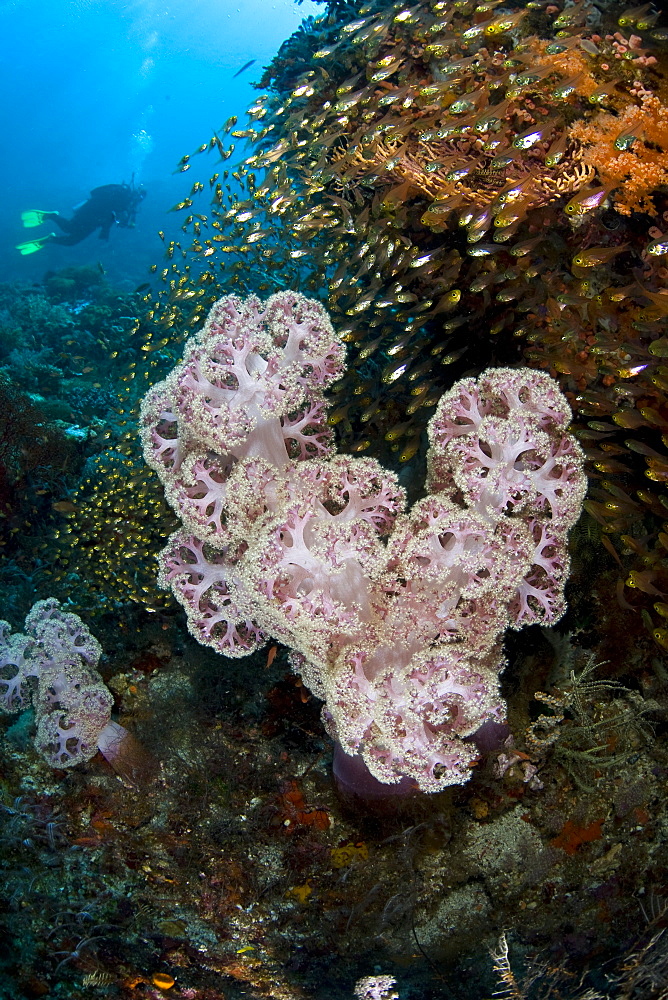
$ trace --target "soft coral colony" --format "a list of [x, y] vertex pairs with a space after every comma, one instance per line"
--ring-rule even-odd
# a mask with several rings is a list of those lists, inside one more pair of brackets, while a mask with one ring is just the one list
[[[321, 297], [351, 351], [346, 374], [331, 388], [338, 401], [328, 417], [345, 448], [409, 461], [421, 447], [422, 431], [444, 388], [471, 365], [515, 363], [522, 348], [527, 362], [558, 377], [579, 421], [597, 491], [588, 509], [602, 524], [605, 544], [622, 569], [622, 607], [641, 610], [648, 629], [665, 649], [668, 629], [657, 630], [650, 590], [636, 587], [651, 560], [652, 587], [668, 588], [657, 532], [668, 502], [652, 485], [668, 479], [663, 437], [666, 433], [665, 298], [667, 239], [663, 232], [668, 164], [666, 30], [647, 6], [530, 3], [511, 11], [474, 0], [329, 5], [326, 14], [287, 41], [262, 79], [271, 94], [257, 97], [245, 129], [230, 120], [224, 129], [253, 148], [235, 177], [246, 191], [234, 192], [218, 172], [208, 179], [213, 198], [209, 214], [188, 215], [182, 227], [193, 243], [169, 245], [159, 324], [200, 323], [213, 299], [221, 267], [233, 289], [267, 292], [299, 282]], [[641, 517], [648, 542], [628, 544], [629, 519]], [[193, 212], [194, 198], [208, 186], [198, 181], [178, 208]], [[231, 155], [218, 134], [200, 148]], [[628, 443], [627, 429], [638, 431], [643, 440]]]
[[343, 371], [344, 347], [319, 303], [289, 291], [261, 301], [227, 296], [215, 304], [202, 331], [188, 342], [182, 362], [146, 396], [141, 409], [145, 457], [165, 483], [167, 496], [183, 524], [160, 555], [161, 579], [185, 606], [192, 635], [229, 656], [246, 656], [272, 636], [292, 649], [292, 662], [312, 691], [325, 701], [324, 723], [348, 756], [359, 753], [373, 776], [390, 785], [405, 776], [426, 792], [466, 781], [478, 753], [470, 738], [487, 722], [505, 718], [497, 677], [504, 664], [500, 643], [505, 627], [557, 620], [563, 612], [563, 586], [568, 572], [567, 533], [580, 512], [585, 483], [580, 449], [567, 430], [571, 411], [551, 377], [525, 369], [496, 369], [456, 384], [443, 398], [431, 422], [427, 495], [408, 511], [396, 476], [373, 459], [336, 454], [327, 425], [324, 391]]
[[570, 130], [571, 137], [583, 145], [582, 160], [596, 169], [602, 184], [611, 192], [615, 209], [622, 214], [629, 216], [633, 210], [656, 216], [656, 206], [652, 194], [668, 184], [668, 108], [664, 106], [658, 96], [637, 83], [635, 89], [638, 104], [630, 104], [617, 115], [602, 111], [591, 121], [581, 121], [574, 123]]

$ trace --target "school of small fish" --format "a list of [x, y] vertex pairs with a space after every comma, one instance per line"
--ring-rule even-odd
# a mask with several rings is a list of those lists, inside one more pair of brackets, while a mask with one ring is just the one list
[[[225, 292], [268, 294], [288, 286], [320, 297], [351, 348], [347, 373], [335, 387], [330, 422], [344, 449], [402, 463], [424, 454], [423, 429], [444, 389], [456, 379], [490, 365], [526, 363], [552, 371], [568, 394], [590, 463], [592, 485], [587, 510], [612, 558], [625, 567], [622, 599], [641, 609], [656, 644], [668, 650], [668, 532], [668, 387], [668, 110], [668, 32], [653, 5], [532, 0], [521, 6], [501, 6], [501, 0], [422, 0], [414, 4], [373, 0], [310, 19], [281, 49], [260, 82], [265, 89], [248, 110], [245, 127], [234, 117], [176, 167], [189, 172], [198, 153], [217, 157], [215, 166], [173, 209], [184, 214], [182, 241], [166, 241], [166, 264], [154, 267], [163, 287], [149, 314], [154, 331], [144, 348], [150, 353], [171, 336], [197, 328], [213, 300]], [[649, 518], [642, 541], [632, 539], [631, 524]]]

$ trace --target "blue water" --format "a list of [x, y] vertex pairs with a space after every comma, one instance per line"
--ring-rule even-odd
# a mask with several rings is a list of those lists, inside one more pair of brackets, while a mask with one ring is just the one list
[[[43, 0], [0, 0], [0, 191], [0, 280], [39, 281], [47, 269], [99, 261], [111, 282], [130, 288], [145, 280], [148, 265], [160, 259], [163, 250], [156, 231], [176, 231], [179, 220], [167, 210], [187, 195], [196, 173], [207, 174], [208, 164], [184, 174], [173, 173], [180, 158], [207, 140], [232, 114], [241, 115], [257, 94], [251, 84], [304, 17], [323, 13], [323, 5], [306, 0], [300, 5], [291, 0]], [[57, 210], [66, 215], [96, 186], [130, 180], [133, 174], [149, 190], [133, 230], [116, 228], [107, 244], [94, 235], [75, 247], [48, 246], [31, 256], [21, 257], [13, 246], [38, 232], [21, 228], [20, 212], [29, 208]], [[252, 58], [256, 63], [235, 78], [234, 74]]]

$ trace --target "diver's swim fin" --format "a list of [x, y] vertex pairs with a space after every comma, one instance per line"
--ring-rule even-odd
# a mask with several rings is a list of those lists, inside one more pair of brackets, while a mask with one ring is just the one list
[[33, 228], [39, 226], [44, 222], [45, 218], [54, 216], [58, 214], [57, 212], [44, 210], [28, 210], [21, 213], [21, 219], [22, 223], [25, 228]]
[[16, 249], [20, 252], [21, 255], [28, 255], [41, 250], [46, 242], [56, 235], [55, 233], [50, 233], [45, 235], [23, 243], [16, 245]]

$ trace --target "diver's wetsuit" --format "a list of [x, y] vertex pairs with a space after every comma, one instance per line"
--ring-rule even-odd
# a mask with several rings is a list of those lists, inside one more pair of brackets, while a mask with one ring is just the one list
[[48, 242], [69, 246], [79, 243], [99, 227], [99, 239], [108, 240], [112, 225], [117, 224], [126, 227], [134, 224], [137, 208], [143, 196], [126, 184], [109, 184], [97, 188], [91, 191], [89, 199], [77, 209], [71, 219], [66, 219], [56, 213], [49, 213], [47, 217], [53, 221], [64, 231], [62, 235], [53, 235]]

